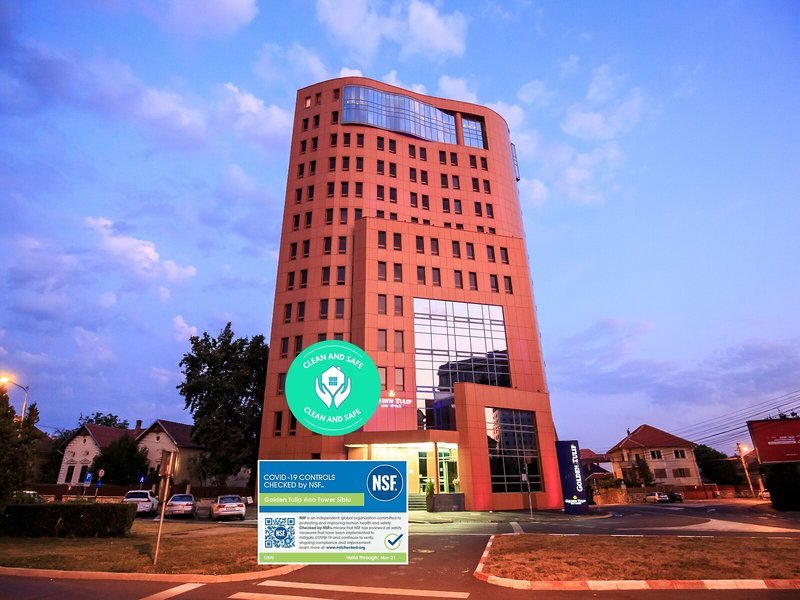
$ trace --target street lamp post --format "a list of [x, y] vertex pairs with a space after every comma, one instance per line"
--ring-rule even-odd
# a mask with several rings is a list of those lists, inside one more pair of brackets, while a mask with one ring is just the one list
[[754, 490], [751, 479], [746, 462], [744, 456], [748, 450], [747, 446], [744, 446], [737, 442], [737, 447], [749, 487], [751, 493], [751, 497], [755, 498]]
[[24, 419], [27, 405], [28, 397], [29, 386], [23, 386], [7, 377], [3, 376], [4, 377], [0, 377], [0, 383], [5, 384], [10, 383], [18, 387], [23, 390], [25, 394], [22, 406], [21, 415], [21, 419], [25, 420]]

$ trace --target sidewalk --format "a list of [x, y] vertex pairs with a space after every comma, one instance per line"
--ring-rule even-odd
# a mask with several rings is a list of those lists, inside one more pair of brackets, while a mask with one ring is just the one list
[[423, 524], [476, 523], [547, 522], [562, 522], [581, 521], [589, 519], [608, 518], [612, 516], [611, 511], [599, 510], [593, 510], [587, 515], [568, 515], [558, 511], [534, 511], [533, 516], [527, 511], [502, 511], [474, 512], [468, 511], [446, 512], [432, 512], [408, 510], [408, 523]]

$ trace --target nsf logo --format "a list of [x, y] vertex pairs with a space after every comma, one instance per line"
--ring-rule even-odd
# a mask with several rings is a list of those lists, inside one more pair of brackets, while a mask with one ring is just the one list
[[385, 502], [393, 500], [401, 494], [404, 488], [403, 476], [398, 469], [391, 465], [384, 464], [376, 467], [370, 471], [367, 477], [367, 490], [372, 497], [379, 501]]

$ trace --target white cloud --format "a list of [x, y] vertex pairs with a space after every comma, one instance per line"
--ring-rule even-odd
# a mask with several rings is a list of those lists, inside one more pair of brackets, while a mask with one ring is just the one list
[[[366, 0], [317, 0], [317, 19], [327, 27], [331, 34], [348, 48], [353, 59], [363, 64], [369, 64], [376, 54], [384, 40], [399, 44], [401, 56], [406, 57], [418, 54], [431, 58], [463, 55], [467, 30], [467, 19], [460, 11], [455, 11], [449, 14], [441, 14], [436, 5], [418, 0], [413, 0], [405, 5], [397, 3], [380, 5], [371, 3]], [[379, 8], [387, 7], [386, 13], [380, 14]]]
[[539, 80], [533, 80], [522, 85], [517, 93], [518, 100], [526, 104], [535, 107], [544, 107], [549, 105], [555, 96], [555, 93], [547, 89], [545, 83]]
[[160, 302], [166, 302], [171, 299], [172, 295], [171, 290], [164, 286], [159, 286], [156, 291], [156, 294]]
[[522, 178], [519, 183], [520, 199], [523, 205], [529, 204], [535, 207], [541, 207], [547, 202], [549, 195], [549, 191], [544, 182], [539, 179], [530, 179]]
[[567, 58], [559, 61], [558, 62], [559, 75], [563, 78], [571, 76], [577, 73], [580, 60], [578, 56], [573, 54]]
[[73, 339], [79, 350], [85, 358], [89, 359], [91, 363], [107, 363], [112, 361], [114, 357], [112, 350], [107, 347], [105, 339], [95, 332], [83, 327], [75, 327], [73, 330]]
[[478, 103], [477, 95], [474, 91], [470, 90], [466, 80], [459, 78], [451, 77], [447, 75], [443, 75], [439, 78], [438, 85], [438, 92], [441, 96], [452, 99], [473, 103]]
[[175, 339], [179, 341], [186, 341], [191, 337], [197, 335], [197, 327], [188, 325], [188, 324], [182, 315], [176, 315], [173, 319], [173, 328]]
[[422, 84], [408, 84], [403, 82], [398, 78], [396, 70], [392, 70], [381, 78], [383, 82], [419, 93], [423, 94], [427, 94], [426, 87]]
[[360, 70], [346, 67], [342, 67], [340, 70], [338, 75], [339, 77], [358, 76], [360, 77], [363, 76], [363, 72]]
[[182, 35], [190, 37], [216, 37], [230, 35], [251, 22], [258, 13], [257, 0], [168, 0], [166, 8], [156, 8], [149, 4], [145, 5], [145, 13], [164, 28]]
[[464, 54], [467, 29], [467, 21], [464, 15], [458, 11], [445, 15], [440, 14], [435, 6], [418, 0], [412, 0], [408, 12], [408, 36], [402, 36], [402, 54], [407, 55], [420, 54], [428, 56], [432, 54], [444, 56], [460, 56]]
[[253, 67], [254, 72], [263, 80], [269, 83], [286, 84], [291, 81], [291, 87], [295, 88], [331, 78], [332, 75], [319, 55], [300, 44], [296, 43], [285, 49], [277, 44], [269, 43], [262, 46], [257, 59]]
[[640, 120], [644, 111], [644, 94], [639, 88], [633, 88], [624, 100], [605, 109], [594, 109], [575, 104], [568, 109], [561, 127], [564, 132], [575, 137], [586, 140], [609, 140], [629, 132]]
[[575, 155], [571, 163], [563, 168], [556, 184], [560, 193], [571, 199], [576, 200], [582, 204], [597, 204], [604, 201], [604, 195], [600, 190], [598, 179], [598, 173], [608, 181], [613, 171], [624, 159], [624, 153], [617, 144], [610, 142], [594, 149], [590, 152]]
[[174, 92], [148, 87], [136, 78], [128, 66], [117, 61], [102, 59], [97, 59], [85, 63], [83, 73], [82, 97], [85, 104], [107, 115], [131, 121], [141, 127], [151, 136], [181, 146], [192, 146], [204, 141], [207, 135], [205, 113], [200, 109], [189, 105], [182, 96]]
[[602, 65], [593, 71], [585, 99], [594, 104], [600, 104], [605, 103], [618, 97], [621, 87], [625, 80], [624, 76], [620, 76], [613, 73], [609, 65]]
[[114, 230], [112, 221], [103, 217], [94, 218], [90, 217], [86, 219], [86, 225], [101, 236], [103, 249], [110, 258], [119, 265], [129, 269], [140, 279], [149, 280], [164, 278], [172, 282], [181, 281], [194, 277], [197, 271], [193, 265], [181, 266], [171, 260], [162, 260], [153, 242], [117, 234]]
[[257, 195], [258, 189], [256, 181], [246, 173], [240, 165], [236, 164], [230, 164], [226, 170], [218, 187], [218, 192], [228, 200], [247, 199], [253, 198]]
[[525, 111], [520, 106], [515, 104], [511, 105], [501, 101], [498, 102], [487, 104], [487, 107], [495, 111], [503, 117], [508, 125], [509, 129], [513, 132], [517, 130], [521, 130], [523, 124], [525, 120]]
[[[8, 354], [8, 351], [2, 346], [0, 346], [0, 356], [4, 356]], [[0, 329], [0, 341], [2, 341], [6, 335], [6, 331], [4, 329]]]
[[113, 292], [109, 291], [101, 294], [98, 301], [99, 305], [103, 308], [110, 308], [117, 304], [117, 295]]
[[329, 72], [326, 68], [322, 60], [317, 54], [301, 45], [294, 43], [287, 51], [287, 59], [292, 72], [304, 74], [313, 82], [321, 81], [330, 77]]
[[289, 139], [292, 125], [292, 117], [291, 113], [275, 105], [266, 106], [263, 100], [247, 92], [241, 90], [230, 82], [224, 85], [222, 91], [223, 97], [219, 107], [219, 118], [224, 121], [243, 139], [248, 140], [268, 151], [275, 151], [282, 150]]
[[164, 387], [177, 379], [176, 374], [172, 371], [158, 367], [153, 366], [150, 370], [150, 375], [153, 380], [157, 382], [160, 386]]

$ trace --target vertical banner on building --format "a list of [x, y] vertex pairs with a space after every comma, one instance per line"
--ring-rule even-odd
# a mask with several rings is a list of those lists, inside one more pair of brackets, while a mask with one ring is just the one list
[[408, 564], [407, 466], [405, 461], [340, 461], [311, 460], [307, 461], [258, 461], [258, 564]]
[[569, 514], [588, 514], [588, 502], [585, 484], [580, 462], [580, 454], [579, 445], [576, 440], [556, 441], [556, 449], [561, 481], [562, 492], [565, 512]]

